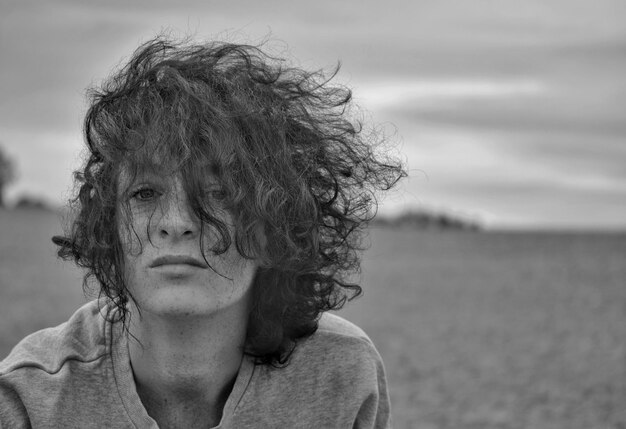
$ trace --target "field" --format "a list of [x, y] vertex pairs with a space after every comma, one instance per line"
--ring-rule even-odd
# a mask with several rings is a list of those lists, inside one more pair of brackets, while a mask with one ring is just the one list
[[[626, 428], [626, 234], [524, 233], [502, 232], [480, 233], [374, 229], [370, 236], [371, 248], [365, 253], [362, 279], [365, 295], [347, 306], [340, 314], [362, 326], [372, 337], [385, 361], [393, 406], [394, 428], [559, 428], [578, 429]], [[49, 237], [61, 229], [55, 214], [36, 211], [0, 212], [0, 358], [5, 356], [19, 339], [33, 330], [62, 322], [84, 301], [80, 284], [80, 273], [69, 265], [56, 261]]]

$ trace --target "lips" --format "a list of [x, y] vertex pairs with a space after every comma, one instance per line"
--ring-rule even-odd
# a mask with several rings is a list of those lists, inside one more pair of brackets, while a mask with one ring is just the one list
[[150, 265], [151, 268], [154, 268], [162, 266], [175, 265], [188, 265], [197, 267], [202, 268], [208, 268], [208, 266], [203, 260], [195, 258], [190, 256], [182, 255], [167, 255], [156, 258]]

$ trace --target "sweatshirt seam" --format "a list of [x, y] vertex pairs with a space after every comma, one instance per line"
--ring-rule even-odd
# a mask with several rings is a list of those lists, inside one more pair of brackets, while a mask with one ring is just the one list
[[[242, 402], [244, 397], [247, 393], [249, 388], [252, 383], [253, 377], [255, 377], [257, 371], [256, 370], [256, 366], [253, 362], [249, 362], [246, 364], [251, 365], [250, 372], [248, 379], [245, 386], [243, 387], [242, 392], [233, 408], [233, 410], [232, 415], [234, 415], [241, 402]], [[244, 359], [246, 358], [245, 356]]]
[[17, 363], [5, 372], [0, 372], [0, 377], [7, 376], [16, 371], [22, 369], [26, 369], [30, 368], [37, 369], [50, 375], [54, 375], [59, 373], [67, 363], [72, 361], [86, 364], [95, 362], [101, 359], [106, 356], [106, 351], [104, 353], [95, 357], [91, 359], [84, 359], [69, 357], [63, 360], [62, 364], [56, 370], [52, 370], [47, 368], [42, 364], [36, 363]]

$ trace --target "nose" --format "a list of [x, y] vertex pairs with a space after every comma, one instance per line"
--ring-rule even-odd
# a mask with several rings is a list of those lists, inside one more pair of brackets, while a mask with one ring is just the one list
[[177, 187], [161, 199], [161, 215], [156, 225], [158, 236], [163, 239], [175, 240], [184, 239], [193, 239], [197, 238], [200, 231], [200, 227], [198, 219], [190, 209], [187, 198], [183, 190]]

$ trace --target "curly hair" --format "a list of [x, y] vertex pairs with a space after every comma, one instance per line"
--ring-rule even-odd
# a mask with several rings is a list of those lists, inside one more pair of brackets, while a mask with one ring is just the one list
[[[252, 308], [249, 316], [245, 351], [259, 363], [275, 365], [286, 364], [298, 340], [315, 332], [321, 312], [337, 309], [362, 292], [360, 286], [349, 279], [360, 267], [359, 255], [364, 229], [375, 213], [377, 192], [389, 189], [406, 174], [400, 162], [378, 151], [379, 134], [363, 132], [361, 122], [351, 117], [351, 90], [330, 84], [339, 67], [329, 76], [322, 71], [308, 72], [265, 54], [259, 47], [219, 42], [196, 44], [170, 41], [160, 36], [140, 46], [126, 65], [90, 93], [90, 106], [84, 122], [84, 136], [90, 153], [82, 169], [74, 173], [78, 193], [71, 202], [76, 214], [66, 235], [53, 237], [59, 256], [87, 269], [84, 287], [95, 277], [101, 293], [119, 310], [119, 320], [126, 326], [127, 304], [131, 296], [124, 277], [122, 247], [116, 221], [122, 191], [117, 187], [121, 165], [133, 174], [148, 168], [182, 175], [191, 208], [204, 227], [214, 228], [220, 240], [210, 251], [224, 253], [233, 243], [240, 255], [260, 261], [252, 287]], [[202, 188], [208, 167], [223, 189], [223, 198], [235, 224], [233, 234], [204, 200]]]

